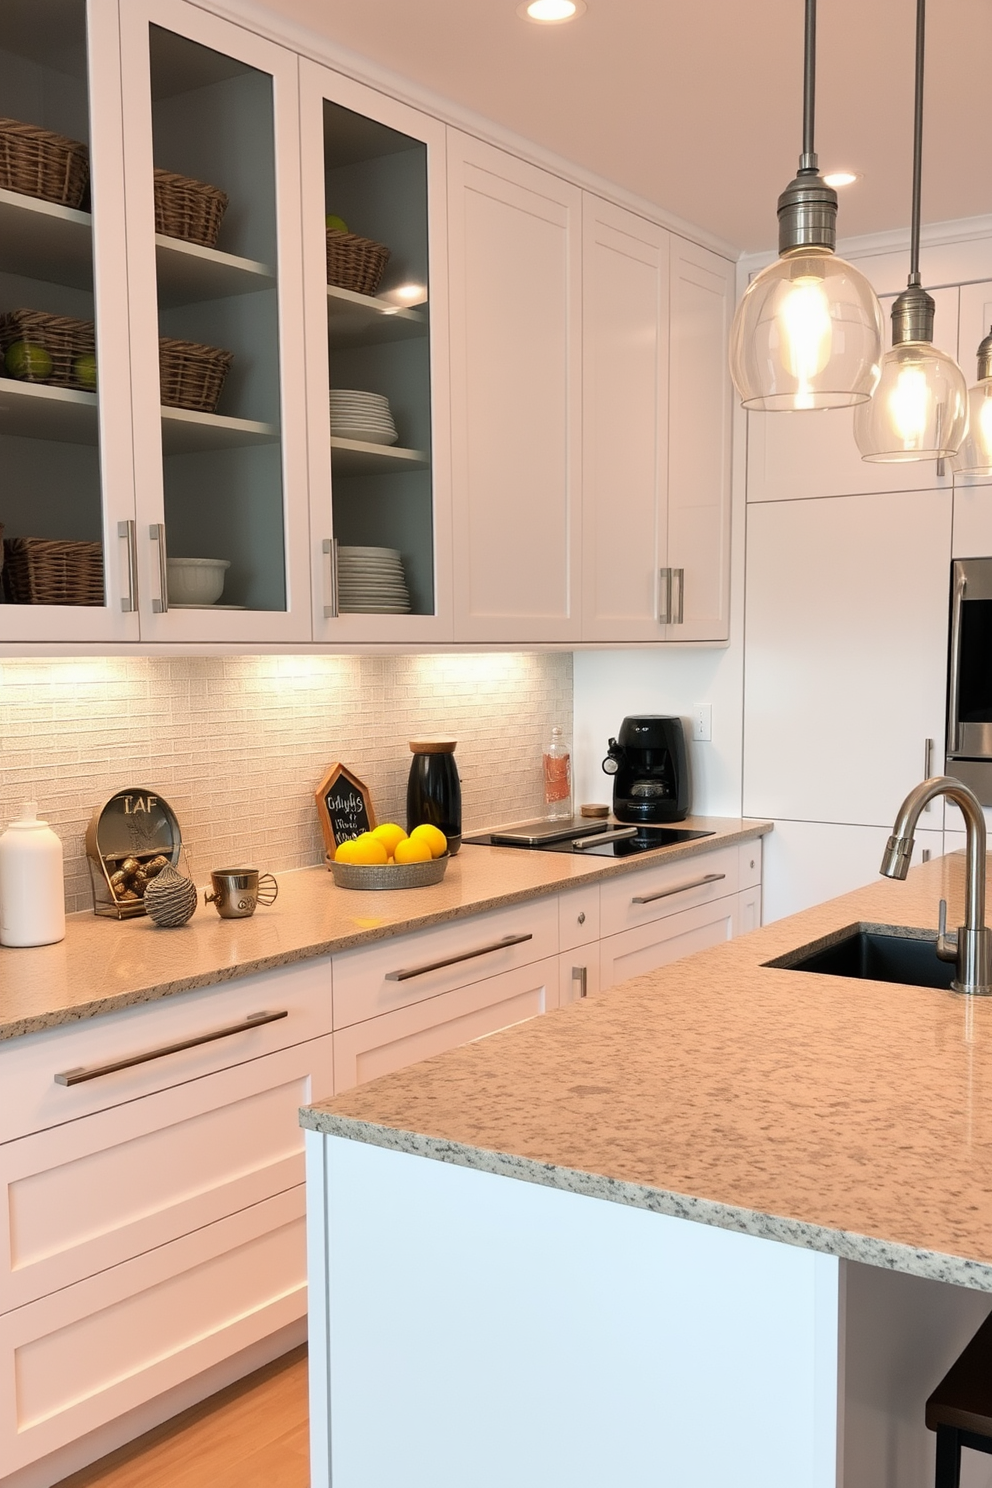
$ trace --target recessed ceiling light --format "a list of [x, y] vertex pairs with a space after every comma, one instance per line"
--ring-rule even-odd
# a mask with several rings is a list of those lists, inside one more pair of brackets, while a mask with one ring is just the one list
[[823, 177], [825, 184], [836, 189], [846, 186], [863, 179], [863, 173], [841, 170], [827, 173]]
[[553, 24], [571, 21], [586, 11], [585, 0], [529, 0], [529, 2], [518, 6], [517, 13], [524, 18], [538, 23]]

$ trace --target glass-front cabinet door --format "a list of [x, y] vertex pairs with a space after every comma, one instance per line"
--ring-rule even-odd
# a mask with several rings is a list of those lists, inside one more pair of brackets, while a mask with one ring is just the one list
[[315, 638], [326, 642], [446, 640], [452, 636], [450, 592], [449, 433], [447, 423], [447, 326], [445, 316], [445, 132], [442, 124], [304, 59], [301, 63], [301, 110], [311, 516], [311, 563]]
[[121, 11], [137, 511], [137, 559], [142, 639], [169, 641], [306, 641], [310, 636], [298, 140], [299, 134], [297, 60], [293, 54], [179, 0], [126, 0]]
[[3, 541], [0, 641], [128, 641], [139, 635], [133, 568], [134, 518], [130, 431], [130, 378], [124, 256], [117, 8], [114, 0], [4, 0], [0, 8], [0, 354], [0, 519]]

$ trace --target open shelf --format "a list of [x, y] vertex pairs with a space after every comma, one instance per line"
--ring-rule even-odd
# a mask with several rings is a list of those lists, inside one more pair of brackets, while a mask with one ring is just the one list
[[329, 343], [332, 348], [379, 344], [423, 337], [428, 334], [429, 322], [423, 307], [409, 308], [399, 307], [387, 300], [328, 285], [327, 294]]
[[238, 296], [274, 287], [276, 283], [275, 269], [267, 264], [212, 249], [157, 233], [155, 239], [159, 306], [164, 309], [209, 300]]
[[0, 378], [0, 434], [51, 440], [63, 443], [95, 445], [98, 439], [97, 397], [94, 393]]
[[0, 189], [0, 270], [34, 279], [87, 290], [92, 290], [92, 219], [90, 214], [43, 200]]
[[332, 455], [332, 473], [339, 476], [386, 474], [429, 468], [430, 461], [426, 452], [332, 437], [330, 442]]
[[195, 411], [162, 406], [162, 429], [163, 451], [165, 456], [276, 443], [279, 438], [279, 428], [275, 425], [263, 422], [210, 414]]

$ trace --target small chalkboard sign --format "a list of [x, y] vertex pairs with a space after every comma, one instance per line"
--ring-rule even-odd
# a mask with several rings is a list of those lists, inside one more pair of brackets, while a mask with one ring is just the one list
[[315, 793], [319, 818], [327, 852], [333, 855], [338, 845], [376, 827], [376, 820], [368, 789], [355, 775], [340, 763], [336, 763], [328, 769]]

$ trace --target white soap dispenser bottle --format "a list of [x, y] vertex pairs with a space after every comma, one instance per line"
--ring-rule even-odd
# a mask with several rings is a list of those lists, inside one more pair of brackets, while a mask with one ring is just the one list
[[13, 947], [41, 946], [61, 941], [65, 935], [65, 917], [62, 843], [46, 822], [37, 819], [37, 802], [26, 802], [18, 819], [12, 821], [0, 837], [0, 944]]

